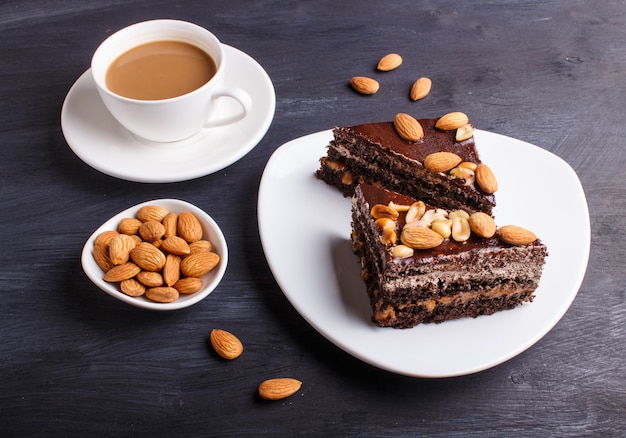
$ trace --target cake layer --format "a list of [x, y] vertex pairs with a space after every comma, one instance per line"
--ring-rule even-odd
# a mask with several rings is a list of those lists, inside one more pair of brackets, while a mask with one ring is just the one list
[[446, 172], [434, 172], [425, 168], [423, 162], [428, 155], [438, 152], [453, 152], [465, 163], [482, 164], [476, 150], [473, 137], [460, 142], [455, 141], [455, 130], [441, 130], [435, 127], [437, 119], [419, 119], [424, 132], [424, 137], [416, 142], [405, 141], [397, 133], [392, 122], [384, 122], [337, 128], [333, 129], [333, 140], [329, 143], [326, 156], [321, 159], [317, 176], [325, 182], [338, 188], [345, 196], [351, 196], [357, 184], [362, 182], [379, 186], [434, 204], [452, 209], [461, 208], [469, 212], [483, 211], [490, 214], [495, 204], [494, 195], [483, 191], [474, 180], [473, 171], [468, 178]]
[[[445, 297], [466, 291], [480, 291], [485, 288], [496, 288], [509, 289], [517, 285], [525, 289], [536, 289], [542, 270], [545, 253], [545, 246], [538, 242], [520, 247], [500, 243], [497, 238], [484, 239], [483, 246], [475, 242], [467, 245], [454, 243], [448, 240], [441, 245], [440, 252], [434, 255], [432, 250], [415, 250], [413, 256], [404, 258], [397, 258], [392, 255], [389, 245], [383, 244], [380, 239], [380, 230], [374, 223], [374, 229], [364, 229], [361, 223], [354, 222], [354, 234], [361, 245], [359, 252], [371, 275], [384, 279], [378, 288], [378, 295], [393, 304], [400, 304], [409, 299], [415, 300]], [[446, 253], [444, 247], [455, 247], [453, 251]]]
[[[501, 242], [497, 236], [481, 237], [472, 232], [464, 241], [456, 241], [451, 237], [443, 238], [441, 243], [432, 248], [411, 250], [410, 254], [399, 257], [395, 250], [405, 242], [389, 240], [390, 230], [383, 231], [381, 223], [390, 228], [390, 222], [377, 220], [372, 213], [375, 206], [391, 205], [397, 209], [397, 216], [391, 224], [397, 236], [402, 236], [402, 230], [406, 223], [407, 208], [418, 201], [412, 198], [365, 184], [358, 184], [352, 199], [352, 231], [353, 250], [360, 258], [362, 271], [373, 312], [373, 320], [381, 326], [404, 328], [427, 322], [440, 322], [457, 318], [491, 314], [497, 311], [512, 308], [526, 301], [532, 301], [534, 291], [538, 286], [548, 249], [538, 240], [521, 245], [512, 245]], [[425, 204], [425, 218], [429, 211], [439, 211], [443, 222], [448, 221], [447, 212]], [[425, 227], [432, 226], [424, 222]]]

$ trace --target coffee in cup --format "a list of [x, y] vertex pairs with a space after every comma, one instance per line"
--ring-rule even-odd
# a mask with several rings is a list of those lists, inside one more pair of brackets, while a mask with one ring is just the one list
[[[251, 109], [251, 98], [244, 90], [225, 86], [225, 61], [223, 49], [218, 39], [206, 29], [191, 23], [177, 20], [153, 20], [132, 25], [113, 34], [98, 47], [92, 59], [92, 73], [98, 92], [107, 108], [122, 126], [141, 138], [157, 142], [173, 142], [185, 139], [203, 129], [233, 123], [244, 118]], [[241, 111], [230, 115], [215, 114], [215, 101], [220, 98], [231, 98], [240, 103]]]
[[146, 43], [131, 49], [121, 55], [111, 63], [107, 70], [105, 81], [106, 86], [111, 92], [127, 98], [141, 100], [161, 100], [180, 96], [193, 91], [207, 83], [215, 74], [217, 68], [215, 62], [206, 52], [191, 44], [185, 42], [172, 40], [163, 40]]

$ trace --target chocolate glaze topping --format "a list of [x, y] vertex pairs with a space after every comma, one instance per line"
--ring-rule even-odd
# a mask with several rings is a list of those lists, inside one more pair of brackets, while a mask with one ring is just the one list
[[[473, 249], [506, 248], [511, 246], [500, 241], [497, 237], [487, 238], [480, 238], [473, 233], [466, 242], [457, 242], [451, 239], [444, 239], [443, 243], [435, 248], [422, 250], [415, 250], [414, 256], [403, 259], [394, 259], [400, 263], [416, 262], [418, 260], [427, 259], [443, 255], [452, 255], [469, 251]], [[365, 201], [368, 203], [370, 208], [377, 204], [388, 205], [392, 200], [395, 204], [404, 205], [410, 205], [417, 201], [416, 199], [383, 189], [366, 184], [359, 184], [360, 189], [362, 190]], [[398, 221], [400, 227], [404, 226], [404, 217], [405, 213], [401, 212]], [[528, 245], [540, 245], [539, 239]], [[428, 210], [436, 207], [426, 204]]]
[[420, 123], [424, 132], [424, 137], [416, 142], [407, 142], [398, 135], [392, 122], [371, 123], [353, 126], [345, 129], [350, 130], [357, 136], [361, 136], [371, 142], [420, 162], [429, 154], [442, 151], [454, 153], [461, 157], [463, 161], [470, 161], [479, 164], [480, 160], [476, 151], [473, 137], [463, 142], [455, 142], [455, 130], [447, 131], [434, 128], [438, 119], [419, 119]]

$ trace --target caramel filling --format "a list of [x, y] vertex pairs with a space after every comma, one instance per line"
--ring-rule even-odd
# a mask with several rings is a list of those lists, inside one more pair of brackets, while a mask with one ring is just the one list
[[[397, 307], [398, 311], [409, 307], [422, 307], [431, 314], [438, 306], [457, 306], [466, 304], [471, 301], [477, 299], [493, 299], [504, 296], [508, 296], [517, 293], [524, 292], [524, 289], [495, 289], [485, 292], [461, 292], [453, 296], [440, 297], [435, 299], [419, 300], [412, 303], [408, 303]], [[378, 302], [376, 306], [375, 317], [378, 320], [387, 320], [395, 318], [395, 309], [390, 305], [384, 305], [383, 302]]]

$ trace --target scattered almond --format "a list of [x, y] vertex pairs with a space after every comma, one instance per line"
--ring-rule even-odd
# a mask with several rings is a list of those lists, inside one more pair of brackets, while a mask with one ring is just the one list
[[200, 223], [196, 216], [192, 212], [184, 211], [178, 214], [177, 227], [178, 235], [189, 243], [191, 243], [202, 239], [203, 231]]
[[109, 257], [111, 261], [114, 265], [119, 265], [128, 261], [130, 252], [136, 245], [134, 239], [128, 235], [124, 234], [120, 234], [112, 238], [109, 245]]
[[142, 238], [144, 240], [148, 242], [154, 242], [159, 240], [163, 237], [165, 232], [165, 228], [162, 223], [154, 220], [150, 220], [145, 222], [140, 226], [139, 230], [139, 234]]
[[166, 258], [165, 254], [158, 248], [147, 242], [142, 242], [130, 251], [130, 257], [141, 269], [154, 272], [159, 271], [163, 268]]
[[169, 253], [178, 255], [183, 256], [190, 254], [191, 250], [189, 244], [182, 238], [178, 236], [174, 235], [167, 238], [162, 241], [161, 245], [161, 249]]
[[269, 400], [278, 400], [283, 399], [292, 395], [299, 391], [302, 385], [302, 382], [292, 378], [276, 378], [272, 379], [266, 380], [259, 385], [258, 390], [259, 395], [264, 399]]
[[237, 358], [243, 353], [243, 345], [237, 337], [228, 331], [217, 329], [213, 329], [210, 334], [210, 342], [214, 349], [222, 358], [230, 360]]
[[145, 292], [145, 296], [149, 299], [156, 302], [163, 303], [169, 303], [174, 301], [179, 298], [179, 293], [175, 288], [171, 287], [163, 286], [158, 287], [148, 288]]
[[139, 282], [148, 287], [158, 287], [164, 284], [163, 276], [160, 272], [142, 271], [136, 275], [136, 278]]
[[455, 130], [467, 124], [469, 120], [467, 115], [462, 112], [453, 112], [446, 114], [437, 120], [435, 127], [442, 130]]
[[111, 269], [115, 266], [112, 262], [109, 256], [109, 247], [102, 244], [98, 245], [95, 245], [93, 251], [93, 256], [96, 263], [101, 269], [105, 273]]
[[109, 270], [105, 273], [103, 278], [105, 281], [115, 283], [135, 277], [141, 270], [139, 266], [132, 262], [128, 262], [115, 266]]
[[420, 100], [427, 96], [430, 92], [432, 85], [432, 79], [425, 77], [421, 77], [414, 82], [410, 91], [410, 99], [414, 101]]
[[495, 193], [498, 189], [498, 184], [494, 174], [488, 166], [484, 164], [479, 164], [475, 170], [475, 179], [480, 188], [485, 192], [489, 194]]
[[476, 212], [471, 215], [468, 220], [471, 230], [474, 233], [480, 237], [485, 238], [490, 238], [495, 234], [496, 230], [496, 225], [494, 219], [489, 215], [483, 212]]
[[127, 295], [134, 297], [140, 296], [145, 293], [146, 287], [134, 278], [129, 278], [131, 279], [124, 280], [120, 282], [120, 290]]
[[165, 263], [163, 267], [162, 274], [163, 279], [164, 283], [168, 286], [172, 286], [179, 280], [181, 271], [181, 257], [177, 255], [173, 254], [167, 254]]
[[173, 236], [177, 236], [177, 222], [178, 216], [176, 213], [170, 212], [163, 218], [162, 223], [164, 227], [165, 231], [164, 232], [164, 236], [166, 239]]
[[173, 286], [174, 288], [178, 290], [180, 294], [192, 294], [197, 292], [202, 289], [203, 283], [202, 279], [193, 277], [187, 277], [178, 280]]
[[394, 119], [394, 127], [399, 136], [405, 140], [411, 142], [415, 142], [423, 138], [424, 134], [423, 128], [420, 124], [415, 118], [408, 114], [404, 113], [398, 113]]
[[143, 223], [139, 219], [133, 218], [122, 218], [118, 226], [118, 231], [123, 234], [131, 235], [135, 235], [139, 233], [139, 229]]
[[181, 265], [181, 272], [184, 276], [191, 277], [202, 277], [214, 268], [220, 262], [220, 257], [216, 253], [210, 252], [200, 252], [198, 253], [189, 255], [182, 260]]
[[395, 53], [390, 53], [381, 58], [376, 68], [381, 71], [390, 71], [395, 69], [402, 64], [402, 58], [399, 54]]
[[147, 205], [140, 208], [135, 214], [136, 218], [142, 222], [146, 222], [152, 220], [156, 221], [161, 222], [163, 219], [169, 212], [166, 208], [156, 205]]
[[459, 156], [451, 152], [436, 152], [432, 153], [425, 157], [423, 164], [429, 171], [434, 172], [446, 172], [457, 166], [462, 160]]
[[361, 76], [357, 76], [350, 79], [350, 84], [354, 90], [361, 94], [367, 95], [371, 95], [376, 93], [379, 89], [379, 85], [378, 81], [368, 77]]
[[427, 249], [434, 248], [442, 244], [444, 239], [441, 235], [429, 228], [418, 225], [414, 226], [411, 225], [416, 224], [420, 221], [415, 221], [403, 227], [400, 238], [401, 241], [404, 245], [414, 249]]
[[209, 252], [213, 250], [213, 246], [210, 241], [206, 240], [200, 240], [189, 244], [190, 254], [207, 251]]
[[117, 236], [120, 232], [113, 230], [109, 230], [101, 233], [95, 238], [94, 243], [95, 246], [104, 246], [108, 247], [109, 244], [113, 237]]
[[538, 239], [535, 234], [528, 230], [518, 226], [512, 225], [506, 225], [498, 228], [497, 233], [499, 239], [505, 243], [516, 246], [525, 245], [533, 242]]

